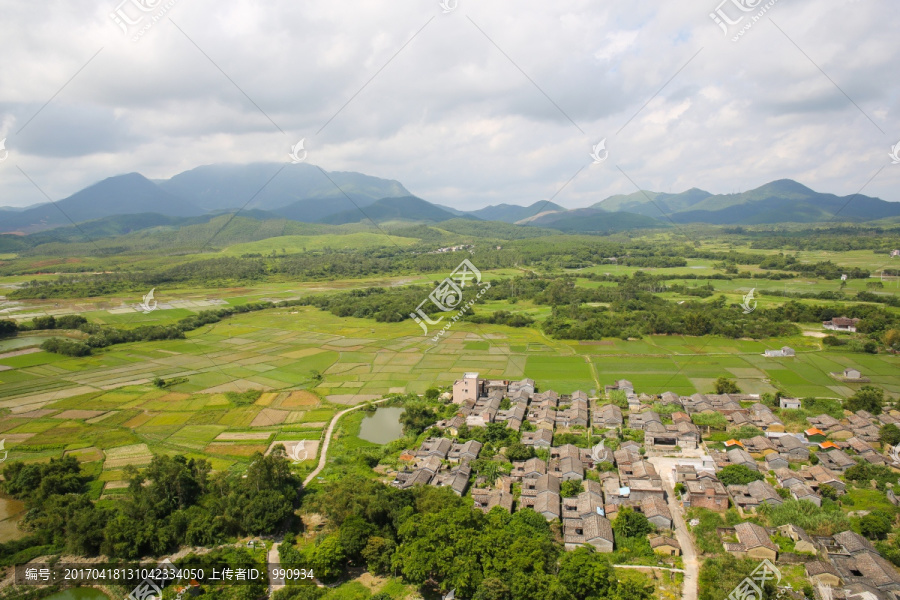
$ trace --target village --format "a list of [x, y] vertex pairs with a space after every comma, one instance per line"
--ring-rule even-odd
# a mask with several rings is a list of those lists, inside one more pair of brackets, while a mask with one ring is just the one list
[[[900, 413], [891, 410], [876, 416], [862, 409], [839, 420], [827, 414], [809, 417], [805, 430], [789, 432], [774, 410], [756, 395], [735, 393], [680, 395], [668, 391], [659, 395], [639, 394], [628, 380], [615, 381], [595, 396], [579, 391], [568, 394], [540, 390], [532, 379], [516, 381], [482, 379], [472, 371], [456, 381], [445, 397], [458, 407], [454, 417], [436, 422], [423, 444], [404, 453], [405, 466], [394, 474], [393, 485], [402, 489], [417, 485], [448, 486], [459, 496], [470, 495], [475, 509], [487, 512], [497, 507], [510, 513], [529, 508], [561, 526], [567, 551], [586, 544], [608, 554], [618, 547], [612, 524], [623, 509], [643, 514], [656, 530], [647, 536], [653, 552], [696, 564], [697, 548], [691, 531], [698, 523], [686, 520], [686, 513], [696, 507], [723, 514], [732, 508], [746, 521], [715, 529], [722, 549], [738, 558], [768, 559], [772, 564], [803, 564], [805, 576], [823, 598], [849, 598], [868, 592], [867, 598], [893, 598], [883, 594], [900, 590], [900, 571], [879, 553], [871, 541], [850, 529], [830, 536], [813, 536], [794, 523], [766, 529], [753, 521], [762, 505], [777, 506], [790, 499], [821, 506], [824, 498], [840, 497], [848, 488], [841, 475], [858, 464], [900, 467], [897, 455], [879, 447], [879, 427], [900, 424]], [[461, 431], [494, 424], [520, 432], [521, 444], [535, 451], [526, 461], [487, 456], [508, 462], [508, 469], [493, 481], [472, 475], [472, 463], [482, 457], [482, 442], [455, 440]], [[710, 415], [725, 422], [725, 433], [752, 426], [760, 435], [712, 443], [704, 438], [718, 427], [710, 426]], [[747, 483], [723, 483], [718, 475], [739, 469], [761, 474]], [[555, 442], [558, 437], [568, 441], [572, 432], [588, 434], [601, 440], [587, 447]], [[801, 399], [778, 397], [776, 409], [800, 410]], [[888, 483], [887, 497], [894, 505], [898, 502]], [[790, 540], [787, 552], [773, 540]], [[863, 376], [855, 370], [847, 374], [858, 380]]]

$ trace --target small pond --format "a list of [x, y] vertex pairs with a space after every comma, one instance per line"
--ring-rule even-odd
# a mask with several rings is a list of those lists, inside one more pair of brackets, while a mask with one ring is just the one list
[[376, 411], [367, 414], [362, 421], [359, 436], [363, 440], [378, 444], [386, 444], [403, 437], [402, 426], [399, 419], [405, 409], [401, 407], [386, 407], [376, 409]]
[[27, 336], [23, 337], [16, 337], [0, 339], [0, 352], [12, 351], [31, 346], [39, 346], [48, 339], [47, 337], [33, 336]]
[[111, 600], [98, 589], [86, 587], [80, 588], [70, 588], [53, 594], [44, 598], [43, 600]]

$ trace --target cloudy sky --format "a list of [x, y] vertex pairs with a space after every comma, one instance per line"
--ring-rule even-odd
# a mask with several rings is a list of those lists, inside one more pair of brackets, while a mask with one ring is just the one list
[[[849, 195], [859, 192], [900, 202], [900, 165], [891, 165], [890, 149], [900, 141], [900, 81], [898, 74], [900, 16], [892, 0], [778, 0], [753, 24], [753, 18], [769, 4], [757, 0], [631, 0], [572, 0], [565, 2], [476, 0], [405, 0], [324, 1], [244, 0], [47, 0], [37, 3], [0, 0], [0, 30], [5, 48], [0, 70], [0, 132], [9, 154], [0, 155], [0, 205], [21, 206], [46, 201], [25, 175], [56, 200], [108, 176], [135, 171], [161, 179], [200, 165], [223, 162], [286, 162], [291, 146], [304, 137], [309, 162], [330, 170], [351, 170], [401, 181], [410, 191], [430, 201], [463, 209], [498, 203], [528, 204], [550, 198], [567, 207], [585, 206], [636, 187], [666, 192], [698, 187], [717, 193], [745, 190], [779, 178], [793, 178], [817, 190]], [[605, 138], [609, 157], [593, 165], [591, 148]], [[741, 22], [723, 29], [709, 16], [718, 9], [720, 18]]]

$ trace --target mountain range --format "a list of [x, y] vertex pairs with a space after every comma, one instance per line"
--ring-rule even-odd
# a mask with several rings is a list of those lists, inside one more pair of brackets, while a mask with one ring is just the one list
[[438, 223], [460, 218], [546, 228], [567, 232], [600, 233], [645, 228], [660, 228], [678, 224], [755, 225], [787, 222], [814, 223], [835, 220], [861, 222], [900, 216], [900, 204], [862, 195], [843, 197], [815, 191], [793, 180], [778, 180], [743, 193], [718, 195], [695, 188], [676, 194], [644, 191], [607, 198], [589, 207], [569, 210], [548, 200], [525, 206], [498, 204], [469, 212], [438, 205], [412, 195], [400, 182], [353, 172], [329, 172], [309, 164], [256, 163], [245, 165], [206, 165], [184, 172], [169, 179], [152, 181], [137, 173], [114, 176], [94, 184], [62, 200], [23, 208], [0, 208], [0, 233], [25, 234], [117, 217], [94, 227], [130, 231], [157, 226], [205, 222], [219, 214], [239, 212], [243, 216], [262, 220], [277, 219], [335, 225], [373, 221], [377, 223], [396, 221]]

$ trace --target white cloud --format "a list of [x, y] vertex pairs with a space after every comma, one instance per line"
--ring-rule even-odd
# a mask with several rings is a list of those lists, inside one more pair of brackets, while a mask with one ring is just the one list
[[[788, 176], [818, 190], [853, 195], [887, 160], [887, 150], [900, 139], [900, 82], [895, 78], [900, 16], [885, 1], [838, 4], [825, 9], [810, 0], [780, 2], [736, 44], [730, 41], [707, 16], [715, 6], [689, 0], [545, 3], [534, 1], [460, 0], [458, 10], [443, 15], [437, 1], [360, 0], [349, 3], [239, 0], [225, 4], [211, 0], [182, 0], [137, 43], [126, 40], [109, 17], [118, 0], [105, 4], [78, 0], [53, 4], [53, 10], [3, 0], [4, 69], [0, 70], [0, 119], [11, 157], [0, 165], [0, 204], [24, 205], [44, 200], [14, 167], [20, 166], [55, 199], [105, 177], [136, 170], [156, 179], [211, 162], [284, 161], [288, 147], [305, 136], [312, 161], [329, 170], [354, 170], [398, 180], [429, 201], [471, 209], [488, 202], [530, 203], [551, 197], [589, 159], [590, 146], [606, 136], [611, 155], [606, 164], [585, 169], [554, 201], [571, 207], [591, 204], [611, 194], [635, 191], [616, 164], [641, 186], [666, 192], [695, 187], [726, 193]], [[899, 201], [900, 167], [886, 168], [865, 193]], [[78, 75], [63, 87], [101, 46], [104, 50]], [[20, 134], [16, 131], [58, 93]]]

